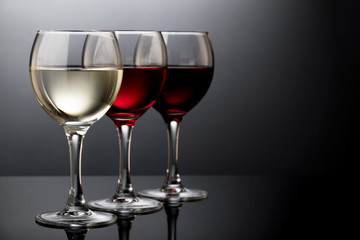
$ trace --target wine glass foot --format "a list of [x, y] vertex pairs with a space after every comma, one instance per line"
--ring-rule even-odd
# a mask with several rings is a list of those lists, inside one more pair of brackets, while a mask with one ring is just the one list
[[156, 200], [147, 198], [142, 198], [136, 197], [134, 198], [110, 198], [99, 200], [92, 201], [88, 202], [88, 207], [94, 210], [104, 211], [120, 215], [145, 214], [148, 214], [156, 212], [162, 209], [162, 203]]
[[143, 190], [139, 192], [138, 193], [139, 196], [151, 198], [161, 201], [177, 201], [182, 202], [197, 201], [205, 199], [208, 197], [208, 193], [204, 190], [192, 189], [183, 188], [179, 191], [168, 191], [165, 189], [160, 188], [162, 189], [153, 189]]
[[36, 216], [36, 222], [41, 225], [49, 227], [60, 228], [91, 228], [104, 227], [112, 224], [116, 222], [117, 218], [115, 215], [108, 213], [93, 211], [89, 210], [85, 212], [80, 212], [77, 214], [69, 214], [63, 211], [51, 212], [43, 213]]

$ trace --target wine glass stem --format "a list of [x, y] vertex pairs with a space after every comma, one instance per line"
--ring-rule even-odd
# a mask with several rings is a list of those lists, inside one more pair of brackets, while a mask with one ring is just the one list
[[179, 136], [180, 122], [175, 120], [170, 121], [166, 123], [167, 128], [168, 142], [168, 165], [165, 182], [164, 181], [163, 189], [172, 191], [175, 187], [178, 191], [179, 190], [183, 189], [180, 176], [178, 169], [178, 148]]
[[119, 171], [118, 182], [116, 192], [114, 198], [123, 197], [136, 197], [132, 187], [130, 176], [130, 153], [131, 141], [133, 129], [133, 125], [117, 125], [117, 129], [119, 141], [120, 156], [119, 163]]
[[70, 158], [70, 187], [69, 194], [66, 206], [64, 210], [66, 212], [75, 212], [75, 214], [80, 211], [88, 211], [83, 194], [81, 178], [81, 158], [82, 150], [84, 135], [77, 132], [72, 132], [66, 131], [68, 141]]

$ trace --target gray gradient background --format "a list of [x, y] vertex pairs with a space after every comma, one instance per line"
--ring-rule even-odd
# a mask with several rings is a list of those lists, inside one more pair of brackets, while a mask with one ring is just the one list
[[[43, 111], [33, 95], [28, 74], [28, 61], [33, 40], [37, 29], [144, 29], [167, 30], [201, 30], [209, 32], [215, 53], [215, 73], [213, 82], [206, 96], [183, 120], [180, 133], [180, 170], [182, 174], [317, 174], [345, 170], [354, 155], [358, 141], [353, 140], [359, 127], [353, 125], [355, 118], [352, 113], [357, 97], [349, 91], [359, 86], [354, 83], [359, 75], [354, 66], [354, 53], [358, 53], [359, 28], [353, 22], [358, 4], [353, 1], [304, 0], [171, 0], [138, 0], [134, 1], [112, 0], [0, 0], [0, 122], [0, 175], [67, 175], [69, 171], [67, 143], [62, 128]], [[164, 174], [167, 163], [167, 143], [164, 123], [158, 113], [151, 108], [135, 125], [131, 155], [131, 174]], [[118, 149], [116, 132], [112, 122], [105, 116], [90, 129], [85, 139], [83, 158], [83, 173], [90, 175], [117, 174], [118, 162]]]

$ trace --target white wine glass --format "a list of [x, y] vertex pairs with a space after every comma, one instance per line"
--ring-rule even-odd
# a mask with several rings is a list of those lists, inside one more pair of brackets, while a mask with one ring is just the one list
[[63, 127], [68, 141], [70, 158], [70, 188], [67, 203], [63, 210], [36, 215], [36, 221], [41, 224], [49, 226], [79, 228], [101, 227], [116, 222], [116, 216], [106, 213], [91, 211], [86, 204], [82, 189], [81, 174], [81, 156], [84, 137], [90, 126], [102, 117], [113, 103], [119, 91], [122, 79], [122, 63], [120, 51], [114, 33], [110, 31], [47, 31], [39, 30], [36, 35], [33, 45], [30, 58], [30, 77], [33, 91], [39, 103], [49, 116]]
[[214, 58], [211, 43], [207, 32], [162, 32], [163, 37], [166, 45], [168, 58], [168, 65], [165, 85], [162, 93], [153, 106], [155, 110], [159, 112], [163, 118], [166, 124], [168, 137], [168, 166], [164, 183], [162, 187], [158, 189], [153, 189], [143, 190], [138, 193], [140, 196], [152, 198], [163, 201], [192, 201], [204, 199], [209, 195], [205, 190], [184, 188], [178, 168], [178, 147], [180, 123], [185, 115], [200, 102], [209, 88], [212, 80], [214, 68]]

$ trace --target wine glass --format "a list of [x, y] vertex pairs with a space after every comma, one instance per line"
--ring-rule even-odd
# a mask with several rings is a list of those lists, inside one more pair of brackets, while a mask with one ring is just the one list
[[178, 168], [178, 144], [180, 123], [187, 112], [191, 110], [203, 97], [206, 93], [211, 83], [214, 69], [214, 61], [212, 47], [207, 32], [162, 32], [167, 49], [168, 59], [168, 65], [166, 81], [163, 92], [156, 101], [153, 107], [161, 114], [167, 126], [168, 144], [168, 167], [166, 171], [166, 177], [163, 186], [159, 189], [142, 190], [138, 193], [140, 196], [149, 197], [160, 200], [183, 201], [192, 201], [206, 198], [208, 194], [205, 190], [189, 189], [185, 188], [182, 184]]
[[130, 148], [131, 138], [134, 126], [137, 120], [153, 105], [155, 98], [159, 96], [164, 85], [166, 73], [167, 60], [166, 55], [166, 48], [161, 33], [157, 31], [115, 31], [122, 54], [124, 68], [122, 85], [118, 95], [113, 105], [106, 114], [115, 124], [118, 133], [120, 153], [119, 164], [119, 173], [117, 186], [115, 194], [110, 198], [100, 200], [90, 201], [89, 205], [92, 209], [106, 211], [122, 215], [133, 214], [143, 214], [153, 212], [162, 208], [162, 204], [154, 199], [140, 198], [136, 195], [131, 184], [130, 173]]
[[116, 216], [106, 213], [91, 211], [85, 202], [81, 180], [81, 156], [84, 137], [88, 129], [107, 112], [117, 95], [122, 81], [122, 64], [120, 51], [114, 33], [109, 31], [45, 31], [39, 30], [37, 34], [32, 48], [30, 60], [30, 75], [32, 87], [36, 98], [47, 114], [63, 127], [68, 140], [70, 157], [70, 188], [67, 202], [65, 208], [59, 211], [40, 214], [36, 217], [36, 221], [42, 224], [52, 226], [77, 228], [100, 227], [116, 222]]

